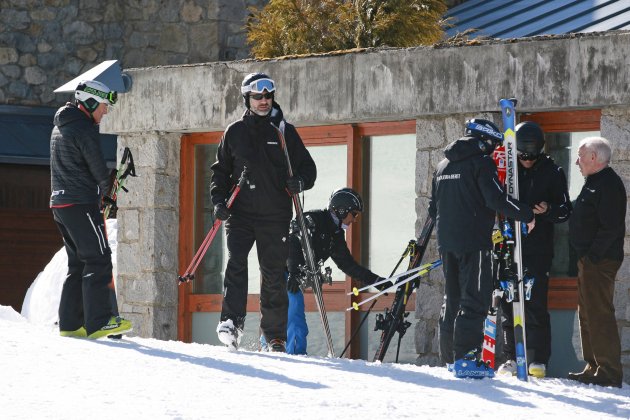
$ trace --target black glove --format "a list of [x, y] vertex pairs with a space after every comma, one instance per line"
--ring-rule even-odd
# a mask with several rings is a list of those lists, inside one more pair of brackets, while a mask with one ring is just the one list
[[293, 195], [298, 194], [304, 190], [304, 182], [300, 176], [295, 176], [288, 178], [286, 181], [286, 187], [288, 192]]
[[214, 206], [214, 214], [216, 218], [223, 221], [228, 219], [229, 218], [231, 214], [229, 210], [225, 204], [223, 203], [219, 203]]
[[295, 273], [290, 273], [288, 274], [287, 287], [287, 291], [291, 293], [297, 293], [300, 289], [300, 283], [298, 279], [299, 274]]
[[[393, 286], [393, 283], [390, 281], [388, 281], [381, 284], [374, 286], [375, 287], [380, 291], [382, 291], [389, 288]], [[383, 280], [385, 279], [381, 277], [377, 277], [375, 281], [372, 283], [376, 283]]]
[[110, 205], [115, 208], [117, 203], [115, 199], [107, 195], [104, 195], [102, 199], [103, 205], [104, 207]]

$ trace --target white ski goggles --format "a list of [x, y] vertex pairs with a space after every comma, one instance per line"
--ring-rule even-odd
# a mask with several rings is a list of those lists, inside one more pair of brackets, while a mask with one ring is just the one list
[[270, 93], [275, 91], [275, 82], [271, 79], [266, 78], [260, 79], [254, 81], [248, 85], [241, 87], [241, 94], [254, 93], [263, 93], [265, 90]]

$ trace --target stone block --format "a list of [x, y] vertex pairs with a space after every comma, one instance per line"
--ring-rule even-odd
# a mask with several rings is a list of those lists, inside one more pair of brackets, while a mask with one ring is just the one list
[[128, 243], [132, 243], [137, 242], [140, 236], [139, 227], [139, 220], [140, 214], [138, 210], [130, 209], [129, 210], [121, 211], [118, 216], [119, 224], [119, 229], [118, 234], [119, 236], [119, 240]]
[[444, 117], [430, 117], [428, 118], [418, 118], [416, 122], [416, 133], [418, 140], [418, 149], [421, 150], [425, 148], [432, 149], [444, 145], [448, 139], [446, 137]]
[[19, 56], [17, 51], [15, 48], [7, 47], [0, 47], [0, 65], [3, 65], [11, 63], [17, 63]]
[[118, 276], [124, 276], [137, 275], [139, 272], [139, 259], [140, 255], [138, 251], [141, 246], [137, 243], [131, 244], [123, 242], [119, 238], [116, 255]]
[[424, 320], [432, 319], [437, 320], [438, 319], [443, 299], [443, 286], [429, 282], [424, 279], [431, 279], [425, 277], [420, 283], [416, 293], [416, 300], [415, 315], [417, 319]]
[[159, 40], [159, 49], [165, 52], [186, 53], [189, 51], [188, 38], [185, 28], [182, 27], [176, 24], [168, 24], [160, 31]]
[[417, 195], [422, 195], [427, 196], [430, 194], [431, 190], [432, 177], [433, 169], [430, 164], [431, 157], [430, 152], [421, 150], [416, 151], [416, 181], [415, 190]]
[[32, 85], [39, 85], [43, 83], [47, 80], [47, 76], [45, 72], [41, 68], [36, 66], [26, 67], [24, 74], [24, 78], [26, 82]]

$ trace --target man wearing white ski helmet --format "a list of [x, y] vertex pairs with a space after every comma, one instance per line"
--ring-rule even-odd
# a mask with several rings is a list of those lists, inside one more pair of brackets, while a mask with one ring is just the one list
[[[246, 109], [241, 119], [229, 125], [224, 134], [217, 151], [217, 161], [212, 165], [211, 194], [215, 217], [226, 221], [228, 259], [224, 279], [224, 294], [221, 316], [217, 331], [220, 341], [232, 349], [237, 349], [242, 336], [246, 313], [248, 286], [248, 269], [247, 256], [256, 242], [262, 280], [260, 294], [261, 330], [271, 351], [285, 352], [288, 298], [286, 292], [285, 269], [288, 251], [287, 240], [290, 221], [292, 217], [292, 195], [313, 187], [316, 177], [315, 164], [294, 126], [284, 121], [282, 111], [274, 99], [277, 84], [265, 73], [252, 73], [245, 76], [240, 87]], [[245, 167], [249, 170], [249, 181], [240, 191], [232, 206], [228, 209], [226, 203], [230, 191]], [[289, 176], [283, 145], [278, 132], [282, 127], [293, 174]]]
[[92, 80], [87, 80], [79, 83], [75, 91], [76, 106], [81, 110], [92, 118], [95, 124], [99, 124], [102, 118], [108, 112], [108, 106], [113, 105], [117, 102], [117, 91], [111, 91], [104, 83]]
[[102, 83], [92, 80], [79, 82], [74, 95], [75, 103], [67, 103], [59, 109], [55, 115], [50, 144], [51, 195], [50, 202], [54, 219], [62, 235], [68, 259], [68, 273], [63, 286], [59, 310], [59, 323], [60, 335], [72, 337], [86, 337], [95, 339], [123, 334], [132, 331], [131, 322], [119, 317], [113, 290], [111, 251], [107, 242], [102, 211], [103, 197], [110, 189], [110, 174], [101, 150], [98, 124], [107, 112], [107, 106], [115, 104], [117, 94]]

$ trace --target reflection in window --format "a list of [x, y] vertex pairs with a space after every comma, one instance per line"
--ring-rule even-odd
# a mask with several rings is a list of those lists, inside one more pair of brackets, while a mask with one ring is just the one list
[[[210, 165], [215, 161], [218, 144], [208, 144], [206, 145], [195, 145], [194, 152], [195, 171], [194, 178], [194, 218], [193, 239], [194, 245], [192, 255], [196, 253], [214, 223], [213, 210], [209, 190], [211, 174]], [[225, 242], [223, 223], [219, 229], [210, 247], [206, 253], [195, 274], [195, 278], [193, 282], [193, 294], [222, 294], [223, 264], [223, 257]]]
[[[416, 213], [415, 209], [416, 145], [416, 134], [406, 134], [404, 135], [378, 136], [367, 138], [364, 144], [363, 167], [364, 203], [368, 204], [362, 226], [367, 243], [362, 243], [362, 260], [372, 271], [381, 276], [389, 276], [409, 242], [415, 235]], [[380, 332], [374, 331], [376, 313], [370, 313], [369, 326], [364, 325], [362, 332], [361, 358], [372, 360], [380, 339]], [[413, 329], [412, 324], [400, 343], [401, 352], [399, 362], [412, 362], [416, 359]], [[396, 358], [397, 340], [393, 340], [385, 360], [390, 363]], [[380, 298], [389, 304], [393, 298], [393, 294]], [[397, 271], [402, 272], [407, 268], [405, 263]], [[414, 317], [408, 317], [408, 321], [415, 323]]]
[[[554, 160], [556, 164], [563, 168], [567, 177], [570, 198], [572, 201], [576, 199], [584, 183], [584, 179], [575, 163], [577, 158], [577, 154], [580, 141], [584, 138], [592, 136], [600, 136], [600, 131], [594, 131], [590, 132], [578, 132], [570, 133], [566, 132], [552, 133], [545, 134], [546, 146], [546, 151]], [[554, 237], [554, 257], [550, 275], [553, 277], [572, 277], [577, 275], [577, 269], [575, 256], [570, 248], [568, 236], [569, 222], [555, 224]]]
[[367, 243], [362, 247], [364, 254], [363, 261], [368, 264], [372, 271], [382, 276], [388, 276], [403, 252], [409, 240], [414, 238], [416, 217], [415, 206], [415, 190], [416, 138], [415, 134], [406, 134], [402, 135], [378, 136], [367, 138], [364, 147], [364, 164], [363, 168], [364, 180], [364, 202], [367, 208], [363, 222], [363, 228], [367, 230]]

